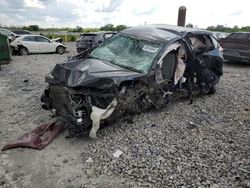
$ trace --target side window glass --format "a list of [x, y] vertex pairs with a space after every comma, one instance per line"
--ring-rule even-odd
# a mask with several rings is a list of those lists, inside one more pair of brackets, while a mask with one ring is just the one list
[[113, 34], [112, 33], [108, 33], [104, 35], [104, 39], [106, 40], [113, 36]]
[[240, 33], [236, 36], [234, 37], [241, 40], [247, 40], [249, 36], [248, 37], [248, 33]]
[[36, 37], [38, 42], [47, 42], [48, 44], [49, 40], [48, 39], [41, 37]]
[[24, 41], [35, 42], [36, 42], [36, 41], [35, 37], [29, 36], [27, 37], [26, 38], [25, 36]]
[[92, 41], [96, 35], [85, 35], [83, 38], [83, 40], [88, 41]]
[[204, 50], [206, 47], [204, 38], [202, 39], [203, 38], [194, 37], [190, 37], [190, 40], [192, 45], [195, 52], [197, 52], [201, 50]]
[[198, 35], [196, 36], [191, 36], [190, 39], [191, 43], [193, 47], [194, 51], [198, 53], [203, 52], [214, 49], [215, 47], [215, 46], [210, 36], [208, 35]]

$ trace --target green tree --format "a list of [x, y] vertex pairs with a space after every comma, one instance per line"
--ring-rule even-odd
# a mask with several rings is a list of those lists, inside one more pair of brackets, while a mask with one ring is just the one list
[[31, 25], [27, 27], [26, 26], [26, 30], [33, 31], [39, 31], [39, 26], [37, 25]]
[[115, 31], [114, 25], [112, 24], [108, 24], [106, 25], [101, 27], [100, 30], [103, 31]]
[[116, 31], [120, 31], [124, 29], [129, 28], [125, 25], [117, 25], [115, 29]]

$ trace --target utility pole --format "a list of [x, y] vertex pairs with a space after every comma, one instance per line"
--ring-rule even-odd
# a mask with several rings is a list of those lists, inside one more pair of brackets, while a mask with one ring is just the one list
[[182, 7], [179, 7], [178, 15], [177, 26], [180, 26], [185, 27], [186, 13], [186, 7], [184, 6], [180, 6]]

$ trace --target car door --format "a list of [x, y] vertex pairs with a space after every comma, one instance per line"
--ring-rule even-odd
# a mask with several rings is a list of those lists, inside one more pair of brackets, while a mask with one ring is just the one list
[[226, 37], [226, 38], [221, 40], [220, 42], [222, 46], [224, 49], [224, 54], [230, 56], [242, 58], [249, 58], [250, 56], [250, 38], [249, 33], [233, 33]]
[[220, 46], [217, 41], [211, 34], [205, 33], [193, 33], [189, 35], [188, 36], [192, 49], [194, 58], [191, 71], [195, 73], [193, 74], [192, 75], [193, 79], [195, 74], [195, 79], [198, 85], [203, 93], [213, 93], [215, 90], [215, 86], [223, 72], [222, 68], [223, 62], [223, 57]]
[[201, 57], [204, 59], [208, 66], [213, 62], [219, 60], [223, 61], [223, 57], [221, 49], [219, 44], [217, 40], [212, 35], [208, 34], [203, 34], [197, 33], [199, 34], [192, 34], [188, 35], [189, 39], [190, 39], [193, 50], [197, 58]]
[[56, 50], [54, 43], [50, 41], [50, 40], [46, 38], [41, 36], [37, 36], [36, 39], [39, 45], [39, 52], [42, 53], [46, 53], [55, 52]]
[[238, 54], [239, 52], [239, 56], [244, 59], [246, 58], [250, 58], [250, 38], [249, 33], [238, 33], [233, 39], [233, 43], [231, 47], [231, 48], [235, 49]]
[[[167, 47], [166, 48], [161, 56], [158, 61], [156, 65], [156, 73], [155, 71], [156, 77], [156, 81], [157, 83], [168, 82], [172, 82], [175, 84], [183, 75], [184, 71], [182, 71], [178, 77], [177, 79], [176, 76], [176, 69], [178, 62], [179, 49], [182, 48], [183, 48], [180, 41], [177, 41], [171, 44]], [[153, 52], [156, 49], [152, 48], [149, 48], [151, 49], [145, 49]], [[184, 69], [185, 71], [185, 66]]]
[[28, 36], [24, 37], [24, 38], [22, 42], [22, 45], [27, 48], [30, 53], [39, 53], [39, 45], [37, 41], [35, 36]]

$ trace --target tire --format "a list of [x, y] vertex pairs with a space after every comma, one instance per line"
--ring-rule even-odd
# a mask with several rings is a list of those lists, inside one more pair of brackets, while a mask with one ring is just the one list
[[209, 90], [208, 95], [211, 95], [216, 93], [216, 85], [213, 85]]
[[10, 49], [10, 51], [11, 55], [15, 55], [16, 53], [15, 52], [15, 48], [11, 46]]
[[65, 52], [65, 48], [63, 46], [59, 46], [56, 48], [56, 52], [59, 54], [63, 54]]
[[20, 55], [23, 56], [27, 56], [29, 53], [28, 49], [24, 47], [23, 46], [20, 50]]

